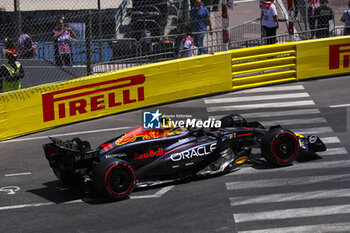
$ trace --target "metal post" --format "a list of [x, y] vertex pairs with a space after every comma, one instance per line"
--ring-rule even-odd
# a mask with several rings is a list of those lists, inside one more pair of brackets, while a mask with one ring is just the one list
[[183, 10], [184, 20], [185, 24], [188, 24], [189, 20], [189, 4], [188, 0], [184, 0], [184, 4], [183, 6], [184, 12]]
[[289, 12], [288, 16], [289, 20], [288, 18], [288, 29], [289, 35], [294, 35], [294, 16], [295, 12], [294, 14], [295, 8], [293, 11], [293, 0], [288, 0], [288, 14]]
[[13, 36], [17, 38], [20, 34], [22, 30], [21, 19], [21, 13], [19, 7], [19, 0], [14, 0], [14, 11], [16, 20], [15, 27], [15, 31], [14, 29], [15, 35]]
[[[98, 0], [97, 5], [98, 3], [98, 9], [99, 25], [99, 37], [98, 35], [99, 40], [103, 39], [102, 38], [102, 25], [101, 10], [101, 0]], [[102, 61], [102, 42], [100, 40], [99, 44], [99, 59], [101, 63]]]
[[86, 24], [87, 25], [86, 32], [86, 58], [87, 70], [87, 74], [90, 75], [92, 74], [92, 17], [91, 10], [89, 10], [89, 14], [87, 15]]
[[222, 27], [223, 39], [223, 43], [224, 43], [226, 48], [228, 48], [229, 38], [228, 27], [229, 21], [227, 9], [226, 2], [227, 1], [223, 0], [222, 3]]

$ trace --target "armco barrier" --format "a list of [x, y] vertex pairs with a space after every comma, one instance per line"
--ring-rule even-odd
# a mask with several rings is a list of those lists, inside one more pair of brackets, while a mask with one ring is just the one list
[[306, 79], [310, 78], [328, 76], [343, 74], [350, 72], [350, 36], [345, 36], [341, 37], [334, 37], [330, 38], [297, 42], [297, 67], [298, 65], [297, 74], [298, 80]]
[[40, 86], [7, 93], [0, 94], [0, 141], [18, 136], [62, 125], [144, 107], [214, 93], [232, 90], [231, 65], [231, 55], [228, 51], [216, 54], [200, 56], [158, 63], [92, 76], [85, 77], [65, 82]]
[[291, 42], [287, 43], [248, 48], [240, 49], [230, 51], [232, 55], [232, 75], [233, 79], [232, 84], [234, 90], [259, 86], [276, 83], [296, 80], [296, 42]]
[[29, 133], [79, 121], [86, 120], [130, 110], [198, 96], [289, 81], [293, 81], [311, 78], [350, 73], [350, 36], [345, 37], [332, 38], [295, 42], [233, 50], [212, 55], [206, 55], [146, 65], [128, 69], [91, 76], [55, 84], [49, 84], [7, 93], [0, 94], [0, 141]]

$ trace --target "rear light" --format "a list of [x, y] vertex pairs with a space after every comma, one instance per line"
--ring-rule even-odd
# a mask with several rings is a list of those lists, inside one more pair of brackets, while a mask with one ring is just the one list
[[45, 149], [45, 153], [47, 157], [52, 157], [60, 155], [58, 154], [60, 153], [55, 150], [51, 149], [47, 147]]

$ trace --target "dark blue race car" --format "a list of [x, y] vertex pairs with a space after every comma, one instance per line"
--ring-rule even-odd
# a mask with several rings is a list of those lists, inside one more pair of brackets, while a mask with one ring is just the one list
[[324, 144], [315, 134], [306, 137], [294, 133], [279, 126], [275, 126], [267, 130], [259, 122], [248, 122], [238, 114], [232, 114], [221, 119], [221, 128], [214, 128], [208, 129], [196, 128], [145, 129], [140, 127], [103, 143], [96, 149], [92, 149], [89, 143], [78, 138], [67, 141], [51, 138], [52, 143], [43, 145], [46, 157], [56, 176], [64, 183], [68, 183], [72, 181], [79, 181], [88, 190], [94, 189], [101, 194], [114, 199], [122, 199], [128, 197], [134, 188], [151, 186], [197, 176], [203, 176], [229, 172], [238, 166], [248, 161], [253, 147], [261, 148], [261, 155], [269, 163], [274, 166], [284, 166], [291, 165], [298, 155], [317, 152], [327, 150]]

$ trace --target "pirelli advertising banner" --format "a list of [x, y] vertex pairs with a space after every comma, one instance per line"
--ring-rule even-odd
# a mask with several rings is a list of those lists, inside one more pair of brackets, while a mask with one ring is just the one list
[[301, 41], [302, 42], [297, 42], [297, 78], [300, 80], [309, 78], [336, 75], [341, 74], [350, 73], [350, 58], [350, 36], [345, 36], [341, 37], [335, 37], [322, 39]]
[[0, 94], [0, 140], [4, 140], [57, 126], [90, 119], [148, 106], [160, 104], [193, 97], [232, 90], [231, 52], [223, 52], [218, 54], [200, 56], [158, 63], [92, 76], [85, 77], [56, 84], [49, 84], [12, 92]]

